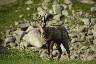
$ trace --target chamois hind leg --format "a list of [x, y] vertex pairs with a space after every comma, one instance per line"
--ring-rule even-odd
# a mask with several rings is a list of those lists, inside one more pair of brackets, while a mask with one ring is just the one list
[[57, 43], [57, 48], [59, 52], [58, 59], [59, 60], [61, 58], [62, 50], [60, 46], [61, 43]]
[[53, 50], [54, 42], [51, 42], [50, 47], [50, 56], [53, 60], [53, 53], [52, 55]]
[[49, 57], [50, 55], [50, 46], [51, 42], [49, 40], [48, 42], [47, 40], [46, 45], [48, 52]]
[[69, 60], [70, 58], [70, 53], [69, 46], [68, 42], [64, 42], [62, 43], [67, 52], [68, 56]]

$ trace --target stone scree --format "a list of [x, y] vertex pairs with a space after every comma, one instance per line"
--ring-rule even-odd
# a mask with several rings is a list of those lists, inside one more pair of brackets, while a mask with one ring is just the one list
[[[67, 9], [68, 9], [71, 3], [71, 5], [72, 5], [71, 1], [70, 4], [61, 4], [57, 3], [59, 2], [54, 2], [52, 6], [54, 8], [51, 10], [49, 10], [47, 5], [50, 0], [49, 1], [45, 0], [42, 4], [42, 6], [37, 8], [37, 13], [33, 15], [33, 19], [35, 17], [36, 19], [36, 15], [40, 16], [41, 14], [42, 18], [44, 15], [48, 22], [48, 24], [46, 25], [51, 26], [55, 26], [53, 27], [61, 25], [66, 27], [70, 36], [71, 40], [70, 44], [71, 58], [72, 59], [90, 60], [96, 59], [96, 17], [92, 16], [90, 18], [90, 14], [86, 12], [86, 13], [81, 12], [83, 11], [78, 11], [72, 10], [70, 7], [69, 11], [70, 10], [72, 11], [72, 15], [70, 15]], [[40, 57], [44, 58], [48, 58], [47, 50], [45, 49], [41, 49], [41, 47], [45, 44], [44, 40], [41, 36], [39, 31], [39, 27], [35, 25], [39, 25], [33, 22], [25, 22], [19, 23], [21, 22], [16, 22], [15, 24], [17, 28], [14, 28], [16, 29], [12, 31], [11, 29], [7, 31], [6, 32], [6, 39], [5, 37], [3, 45], [4, 47], [17, 48], [21, 48], [23, 49], [28, 48], [35, 49], [36, 51], [38, 50], [40, 54]], [[61, 47], [63, 51], [63, 53], [61, 59], [61, 60], [66, 59], [67, 59], [67, 56], [66, 51], [62, 45], [61, 43]], [[58, 54], [58, 50], [56, 48], [54, 44], [54, 51], [51, 53], [54, 55], [54, 59], [56, 58]], [[51, 13], [52, 17], [50, 17], [48, 20], [48, 17]], [[92, 10], [90, 9], [90, 11], [94, 11]], [[45, 4], [46, 2], [46, 6]], [[33, 26], [34, 25], [36, 26]], [[33, 47], [35, 48], [32, 48]]]

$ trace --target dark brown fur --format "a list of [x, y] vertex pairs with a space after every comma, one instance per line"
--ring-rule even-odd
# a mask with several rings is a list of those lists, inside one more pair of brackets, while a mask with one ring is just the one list
[[53, 58], [53, 57], [52, 53], [53, 49], [54, 42], [57, 46], [57, 48], [59, 52], [58, 59], [60, 59], [62, 52], [62, 50], [60, 46], [62, 43], [65, 48], [67, 52], [69, 59], [70, 57], [70, 53], [69, 46], [68, 41], [69, 43], [69, 36], [67, 30], [66, 31], [65, 27], [61, 26], [56, 26], [58, 27], [43, 27], [42, 30], [43, 28], [43, 33], [42, 33], [46, 41], [46, 45], [48, 50], [49, 55]]
[[70, 57], [69, 43], [70, 39], [67, 31], [65, 27], [64, 26], [60, 26], [46, 27], [47, 20], [46, 22], [45, 16], [43, 21], [42, 19], [41, 22], [41, 32], [46, 41], [46, 44], [49, 55], [53, 58], [53, 57], [52, 53], [53, 49], [54, 42], [57, 46], [57, 48], [59, 52], [58, 59], [60, 59], [62, 52], [62, 50], [60, 46], [62, 44], [65, 48], [67, 52], [69, 59]]

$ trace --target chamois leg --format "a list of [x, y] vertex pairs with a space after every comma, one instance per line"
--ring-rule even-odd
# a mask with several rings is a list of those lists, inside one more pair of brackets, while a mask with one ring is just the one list
[[62, 50], [60, 46], [61, 43], [57, 43], [57, 48], [59, 52], [58, 59], [59, 60], [61, 58]]
[[53, 49], [54, 42], [51, 42], [50, 47], [50, 56], [53, 60], [53, 53], [52, 55]]
[[48, 52], [49, 57], [50, 55], [50, 46], [51, 42], [49, 40], [48, 42], [47, 40], [46, 45]]
[[64, 42], [62, 43], [67, 52], [68, 56], [69, 60], [70, 58], [70, 52], [68, 42], [64, 43], [66, 42]]

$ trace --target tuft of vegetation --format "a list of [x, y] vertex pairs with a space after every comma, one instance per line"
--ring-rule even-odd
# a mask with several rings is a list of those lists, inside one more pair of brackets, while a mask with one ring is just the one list
[[78, 11], [79, 10], [83, 10], [85, 12], [90, 12], [90, 8], [95, 4], [88, 4], [80, 3], [80, 2], [76, 0], [72, 0], [73, 6], [72, 5], [73, 9], [74, 9]]
[[67, 61], [67, 60], [58, 61], [58, 60], [44, 59], [40, 58], [38, 53], [32, 51], [24, 50], [21, 51], [16, 49], [0, 49], [0, 64], [95, 64], [96, 62], [96, 60], [88, 61], [74, 60]]

